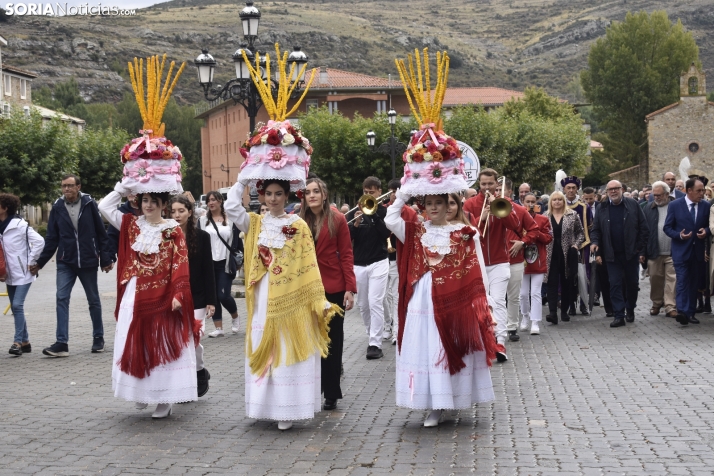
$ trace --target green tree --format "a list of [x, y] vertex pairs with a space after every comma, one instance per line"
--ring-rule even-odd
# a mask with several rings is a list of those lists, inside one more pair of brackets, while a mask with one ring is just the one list
[[[299, 123], [303, 134], [309, 139], [314, 150], [310, 169], [328, 184], [331, 192], [354, 199], [362, 194], [362, 181], [369, 176], [375, 176], [383, 180], [383, 190], [391, 176], [391, 161], [389, 155], [370, 150], [366, 144], [366, 133], [372, 129], [376, 135], [375, 143], [377, 147], [390, 137], [390, 128], [386, 114], [377, 114], [372, 118], [365, 118], [357, 114], [352, 121], [339, 112], [331, 114], [326, 107], [312, 108], [300, 118]], [[417, 124], [411, 122], [398, 120], [395, 129], [395, 134], [399, 140], [405, 143], [409, 140], [410, 132]], [[401, 157], [396, 157], [396, 177], [400, 179], [403, 174], [403, 163]]]
[[121, 129], [107, 129], [89, 128], [76, 136], [78, 160], [78, 174], [82, 180], [82, 192], [90, 194], [95, 198], [101, 198], [114, 189], [116, 182], [121, 180], [123, 168], [120, 157], [121, 148], [130, 140], [128, 133]]
[[88, 127], [99, 128], [103, 129], [110, 128], [116, 128], [119, 114], [115, 105], [110, 103], [90, 103], [85, 105], [87, 113], [85, 119]]
[[43, 121], [39, 113], [34, 111], [28, 116], [16, 109], [9, 119], [0, 121], [0, 190], [18, 195], [24, 204], [39, 204], [56, 199], [59, 195], [59, 186], [62, 174], [76, 172], [78, 160], [76, 137], [67, 125], [59, 120]]
[[203, 184], [201, 146], [201, 133], [202, 121], [194, 118], [195, 114], [194, 107], [190, 105], [180, 106], [171, 98], [164, 113], [163, 120], [166, 125], [165, 136], [179, 147], [184, 158], [182, 162], [182, 186], [184, 190], [191, 191], [194, 197], [198, 198], [202, 194]]
[[656, 11], [651, 14], [644, 12], [627, 14], [624, 22], [615, 22], [608, 28], [604, 37], [597, 40], [591, 47], [588, 58], [588, 69], [581, 72], [581, 83], [586, 97], [594, 105], [594, 113], [600, 122], [599, 127], [608, 134], [600, 138], [609, 157], [618, 161], [621, 168], [637, 164], [647, 156], [646, 125], [644, 119], [646, 115], [660, 108], [677, 101], [679, 96], [679, 78], [692, 62], [698, 63], [698, 48], [692, 34], [685, 31], [681, 21], [672, 24], [665, 11]]
[[572, 106], [546, 94], [543, 89], [527, 88], [523, 99], [513, 99], [491, 113], [480, 107], [469, 105], [454, 109], [451, 116], [445, 123], [444, 131], [456, 139], [471, 145], [479, 157], [482, 168], [490, 167], [505, 175], [516, 183], [525, 182], [540, 188], [546, 188], [551, 184], [558, 169], [563, 169], [573, 174], [584, 174], [587, 163], [587, 152], [588, 144], [581, 117], [573, 110]]

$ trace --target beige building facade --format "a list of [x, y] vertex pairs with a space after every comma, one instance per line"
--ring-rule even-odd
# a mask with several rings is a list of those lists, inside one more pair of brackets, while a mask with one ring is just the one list
[[648, 135], [649, 155], [644, 176], [649, 184], [660, 180], [665, 172], [672, 171], [679, 176], [678, 167], [683, 157], [688, 157], [691, 164], [690, 174], [696, 174], [714, 178], [714, 103], [707, 101], [705, 75], [693, 63], [687, 72], [683, 73], [680, 79], [680, 101], [665, 107], [646, 116]]

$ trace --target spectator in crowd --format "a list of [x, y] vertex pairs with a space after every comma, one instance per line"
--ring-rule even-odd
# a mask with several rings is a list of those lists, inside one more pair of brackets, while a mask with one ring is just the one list
[[553, 240], [547, 246], [547, 273], [545, 278], [548, 288], [548, 299], [549, 313], [546, 317], [546, 321], [554, 325], [558, 324], [557, 308], [559, 299], [558, 290], [561, 290], [560, 298], [561, 306], [561, 319], [565, 322], [571, 321], [567, 310], [572, 299], [570, 295], [572, 288], [569, 284], [573, 274], [577, 272], [577, 263], [568, 262], [570, 249], [580, 249], [584, 236], [582, 224], [576, 212], [566, 206], [566, 200], [564, 194], [559, 191], [555, 191], [551, 194], [547, 214], [553, 234]]
[[642, 190], [643, 195], [640, 200], [641, 204], [644, 203], [648, 202], [652, 192], [652, 185], [648, 184], [643, 187], [643, 192]]
[[230, 313], [232, 320], [232, 333], [238, 333], [240, 328], [240, 320], [236, 302], [231, 293], [232, 283], [236, 276], [239, 265], [235, 260], [234, 255], [243, 252], [243, 243], [239, 236], [240, 233], [234, 224], [227, 217], [225, 212], [223, 195], [216, 191], [211, 191], [205, 194], [209, 211], [206, 217], [199, 219], [198, 224], [199, 229], [206, 231], [210, 237], [213, 260], [215, 288], [216, 292], [215, 311], [212, 316], [215, 329], [207, 335], [211, 338], [224, 337], [222, 314], [223, 306]]
[[584, 187], [582, 193], [582, 200], [590, 209], [592, 214], [595, 213], [594, 209], [596, 201], [596, 197], [595, 190], [591, 187]]
[[30, 269], [36, 262], [44, 246], [44, 239], [24, 220], [17, 214], [20, 208], [20, 201], [17, 196], [6, 193], [0, 193], [0, 241], [6, 265], [6, 272], [5, 276], [0, 277], [0, 281], [5, 282], [12, 312], [14, 319], [15, 330], [13, 343], [9, 350], [9, 354], [20, 356], [24, 353], [31, 353], [31, 348], [24, 310], [24, 303], [30, 287], [36, 278], [36, 273], [31, 273]]
[[[614, 317], [610, 327], [626, 326], [626, 322], [634, 322], [635, 317], [634, 312], [638, 295], [638, 286], [639, 264], [645, 262], [645, 252], [649, 235], [647, 223], [643, 213], [637, 202], [631, 198], [624, 197], [622, 183], [613, 179], [607, 185], [608, 200], [604, 202], [594, 221], [591, 251], [597, 253], [597, 262], [605, 262], [607, 266]], [[627, 292], [623, 294], [623, 283], [626, 283]]]
[[518, 199], [514, 200], [515, 203], [522, 206], [525, 206], [523, 201], [526, 195], [531, 192], [531, 188], [529, 184], [527, 183], [522, 183], [519, 187], [518, 191], [519, 195]]
[[44, 248], [35, 266], [31, 267], [32, 274], [37, 274], [57, 251], [56, 266], [57, 285], [56, 298], [57, 327], [56, 332], [56, 342], [43, 350], [43, 354], [53, 357], [66, 357], [70, 354], [68, 349], [69, 331], [69, 306], [72, 289], [78, 277], [83, 287], [88, 301], [93, 330], [92, 353], [104, 352], [104, 332], [102, 318], [102, 312], [97, 279], [97, 268], [101, 267], [102, 271], [109, 272], [113, 267], [114, 257], [106, 230], [95, 201], [89, 195], [81, 193], [81, 179], [72, 173], [62, 177], [61, 185], [63, 196], [55, 201], [50, 212]]
[[652, 307], [649, 315], [658, 315], [663, 306], [667, 317], [677, 317], [675, 297], [676, 275], [671, 255], [671, 239], [663, 230], [669, 204], [673, 199], [670, 195], [669, 185], [662, 181], [657, 181], [652, 186], [653, 202], [646, 205], [643, 209], [650, 233], [646, 249], [647, 267], [650, 278]]
[[478, 193], [478, 191], [476, 189], [470, 188], [466, 190], [466, 192], [465, 199], [467, 200], [470, 198], [475, 197]]
[[709, 202], [711, 202], [714, 197], [714, 192], [711, 187], [707, 186], [706, 188], [705, 186], [705, 195], [704, 199]]
[[[351, 213], [346, 217], [348, 222], [355, 216], [355, 220], [349, 225], [351, 237], [353, 242], [354, 264], [354, 272], [357, 282], [357, 302], [365, 326], [369, 335], [369, 341], [366, 358], [371, 360], [383, 357], [382, 344], [384, 325], [384, 298], [388, 284], [389, 266], [389, 258], [386, 244], [391, 232], [385, 227], [384, 219], [388, 208], [377, 206], [377, 212], [372, 215], [364, 215], [360, 209]], [[363, 193], [378, 198], [382, 193], [381, 182], [378, 178], [371, 176], [365, 179], [363, 183]]]
[[676, 289], [677, 321], [683, 325], [700, 323], [695, 316], [697, 293], [699, 286], [700, 267], [705, 265], [705, 246], [707, 237], [712, 235], [709, 227], [710, 217], [710, 204], [703, 200], [704, 188], [702, 181], [697, 178], [687, 180], [685, 187], [686, 193], [685, 197], [673, 201], [669, 205], [663, 230], [672, 240], [672, 257], [676, 274]]
[[549, 220], [546, 216], [535, 213], [536, 198], [534, 194], [529, 193], [524, 196], [524, 205], [537, 225], [537, 236], [534, 244], [537, 250], [537, 255], [533, 261], [526, 253], [526, 264], [520, 291], [520, 307], [522, 315], [520, 330], [525, 332], [530, 328], [530, 335], [538, 335], [540, 331], [539, 326], [542, 319], [542, 286], [544, 277], [547, 272], [547, 246], [553, 239]]
[[269, 210], [267, 205], [263, 203], [260, 205], [260, 209], [259, 211], [260, 215], [265, 215], [267, 214]]
[[548, 210], [548, 207], [550, 196], [546, 194], [542, 194], [540, 198], [539, 203], [541, 207], [541, 214], [546, 214]]
[[588, 266], [578, 268], [575, 263], [586, 265], [589, 261], [589, 254], [588, 247], [590, 243], [590, 230], [592, 226], [592, 214], [590, 209], [585, 202], [582, 201], [578, 195], [578, 191], [581, 185], [581, 180], [575, 176], [570, 176], [561, 180], [561, 184], [566, 198], [566, 207], [576, 212], [581, 222], [584, 235], [584, 241], [581, 245], [582, 252], [571, 248], [567, 251], [570, 256], [566, 257], [566, 261], [571, 265], [576, 266], [575, 272], [570, 277], [570, 284], [571, 288], [569, 295], [571, 302], [567, 313], [572, 316], [575, 315], [578, 302], [581, 314], [588, 315], [589, 311], [586, 303], [589, 299], [587, 295], [578, 297], [580, 293], [578, 284], [579, 280], [578, 273], [584, 273], [587, 280]]
[[682, 180], [677, 180], [675, 186], [676, 190], [677, 190], [686, 195], [685, 192], [685, 182]]
[[349, 204], [345, 203], [343, 203], [343, 204], [340, 208], [340, 212], [344, 215], [345, 215], [349, 212], [350, 208]]
[[[301, 202], [303, 206], [300, 216], [306, 223], [312, 233], [318, 265], [327, 300], [344, 311], [348, 311], [352, 309], [357, 288], [353, 265], [354, 261], [348, 224], [344, 216], [327, 203], [328, 191], [326, 184], [318, 178], [308, 178]], [[336, 409], [338, 399], [343, 399], [340, 383], [344, 340], [344, 316], [338, 314], [333, 317], [330, 323], [328, 336], [330, 340], [328, 355], [321, 359], [321, 389], [324, 396], [324, 410], [332, 410]]]

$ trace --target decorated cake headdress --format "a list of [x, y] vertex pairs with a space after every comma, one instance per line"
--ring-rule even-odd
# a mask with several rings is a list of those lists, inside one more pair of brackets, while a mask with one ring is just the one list
[[420, 130], [414, 134], [403, 157], [405, 164], [400, 192], [414, 196], [419, 196], [435, 194], [458, 193], [468, 188], [464, 171], [464, 163], [461, 150], [455, 140], [443, 132], [442, 127], [441, 110], [447, 86], [449, 67], [449, 58], [446, 52], [436, 54], [436, 64], [437, 78], [435, 88], [432, 93], [431, 87], [428, 48], [423, 49], [423, 65], [417, 49], [414, 56], [408, 55], [408, 69], [403, 60], [395, 60], [411, 111], [420, 126]]
[[[276, 97], [274, 96], [269, 79], [263, 79], [258, 57], [254, 67], [249, 61], [244, 51], [244, 60], [248, 66], [253, 81], [270, 118], [267, 124], [259, 125], [240, 150], [245, 160], [241, 166], [240, 181], [245, 185], [254, 185], [261, 192], [262, 181], [270, 179], [284, 180], [290, 182], [291, 191], [296, 191], [304, 188], [309, 167], [312, 148], [307, 138], [302, 135], [298, 127], [291, 124], [287, 117], [295, 112], [306, 95], [315, 75], [313, 71], [301, 96], [288, 112], [287, 105], [305, 71], [306, 65], [295, 75], [295, 62], [286, 70], [288, 52], [281, 53], [277, 42], [275, 48], [278, 66], [279, 78]], [[266, 54], [266, 78], [271, 78], [270, 57]], [[297, 78], [292, 81], [288, 78]]]
[[120, 158], [124, 164], [122, 184], [134, 193], [163, 192], [177, 194], [182, 192], [181, 181], [181, 165], [182, 155], [178, 147], [172, 144], [164, 135], [165, 125], [162, 121], [162, 117], [174, 88], [185, 66], [184, 62], [171, 80], [176, 62], [171, 62], [162, 88], [162, 80], [166, 59], [166, 54], [161, 58], [154, 56], [146, 58], [146, 86], [144, 82], [144, 59], [134, 58], [133, 63], [128, 64], [132, 85], [143, 123], [143, 129], [138, 132], [143, 136], [134, 139], [123, 147]]

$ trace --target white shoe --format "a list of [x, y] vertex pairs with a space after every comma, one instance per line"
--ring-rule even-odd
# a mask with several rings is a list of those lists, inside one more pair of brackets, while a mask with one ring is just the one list
[[147, 408], [149, 404], [145, 403], [137, 402], [135, 404], [135, 408], [138, 410], [143, 410]]
[[234, 333], [238, 333], [240, 329], [240, 317], [238, 317], [233, 319], [232, 320], [232, 332]]
[[528, 331], [529, 328], [531, 323], [530, 319], [523, 317], [520, 325], [519, 329], [521, 332], [525, 332]]
[[279, 421], [278, 424], [278, 429], [282, 431], [290, 429], [293, 425], [293, 422], [289, 421]]
[[224, 337], [224, 333], [223, 329], [215, 329], [215, 330], [208, 334], [208, 338]]
[[392, 334], [390, 333], [384, 333], [383, 336], [383, 340], [388, 341], [390, 341], [392, 338]]
[[425, 420], [423, 426], [426, 427], [436, 427], [439, 423], [442, 416], [443, 410], [432, 410]]
[[396, 345], [397, 343], [397, 337], [395, 334], [392, 338], [391, 343], [392, 345]]
[[539, 335], [540, 331], [539, 330], [539, 322], [537, 321], [532, 321], [531, 323], [531, 327], [530, 334], [533, 335]]
[[172, 404], [158, 404], [152, 416], [153, 419], [160, 419], [165, 418], [171, 415], [172, 411]]

